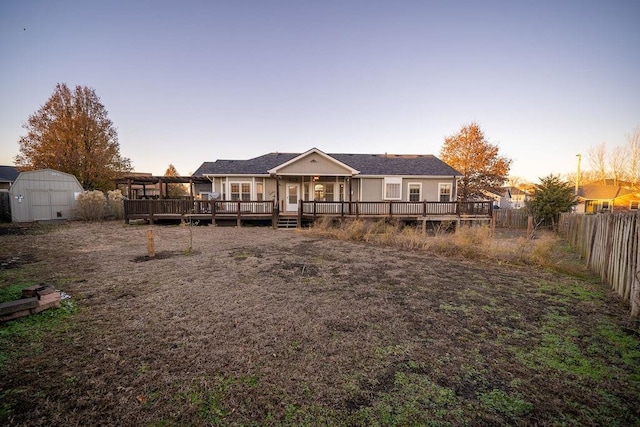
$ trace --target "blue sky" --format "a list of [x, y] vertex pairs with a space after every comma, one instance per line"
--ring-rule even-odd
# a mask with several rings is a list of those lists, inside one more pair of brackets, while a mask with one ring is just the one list
[[31, 1], [5, 0], [0, 3], [0, 164], [13, 164], [23, 123], [48, 100], [57, 82], [94, 87], [117, 129], [122, 156], [129, 157], [137, 171], [162, 174], [171, 162], [182, 175], [190, 174], [204, 161], [251, 158], [271, 151], [302, 152], [315, 147], [329, 153], [439, 154], [445, 138], [473, 120], [479, 123], [490, 143], [498, 144], [502, 154], [513, 159], [511, 174], [533, 182], [549, 173], [564, 174], [575, 171], [577, 155], [598, 144], [623, 145], [627, 134], [640, 125], [640, 0], [524, 1], [267, 1]]

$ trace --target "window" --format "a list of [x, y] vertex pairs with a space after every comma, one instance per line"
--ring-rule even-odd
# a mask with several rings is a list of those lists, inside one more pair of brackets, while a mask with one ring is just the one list
[[631, 201], [630, 204], [630, 210], [638, 210], [640, 206], [640, 201]]
[[409, 190], [408, 200], [411, 202], [419, 202], [421, 199], [421, 183], [409, 183]]
[[314, 186], [314, 200], [319, 201], [334, 201], [334, 183], [315, 183]]
[[303, 193], [304, 191], [303, 200], [307, 201], [311, 200], [309, 198], [309, 185], [308, 183], [304, 183], [304, 186]]
[[249, 201], [250, 199], [251, 183], [245, 183], [231, 182], [230, 185], [230, 192], [232, 201], [240, 200], [245, 201]]
[[325, 201], [334, 201], [334, 184], [325, 184]]
[[449, 202], [451, 201], [452, 189], [452, 184], [448, 183], [442, 183], [440, 184], [439, 185], [439, 201], [442, 202]]
[[384, 191], [383, 198], [387, 200], [401, 200], [401, 194], [402, 178], [398, 177], [384, 177]]
[[262, 182], [257, 182], [256, 185], [256, 200], [259, 201], [263, 201], [264, 199], [264, 183]]

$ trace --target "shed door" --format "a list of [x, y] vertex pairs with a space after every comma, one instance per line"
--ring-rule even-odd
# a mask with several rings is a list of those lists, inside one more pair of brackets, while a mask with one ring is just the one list
[[49, 191], [31, 190], [30, 193], [30, 197], [32, 220], [36, 221], [41, 220], [47, 220], [51, 219], [51, 207]]
[[43, 190], [31, 190], [30, 194], [32, 217], [33, 221], [43, 220], [58, 219], [67, 217], [66, 213], [71, 209], [68, 192], [64, 191], [57, 191], [53, 190], [49, 191]]

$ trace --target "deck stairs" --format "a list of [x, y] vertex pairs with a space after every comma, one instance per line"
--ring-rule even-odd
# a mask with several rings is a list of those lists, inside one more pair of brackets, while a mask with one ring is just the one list
[[283, 217], [281, 216], [278, 220], [277, 228], [280, 229], [296, 229], [297, 227], [297, 221], [298, 221], [296, 217]]

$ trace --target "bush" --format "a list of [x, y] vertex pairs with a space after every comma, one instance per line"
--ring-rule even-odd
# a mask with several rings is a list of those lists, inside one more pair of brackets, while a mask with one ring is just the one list
[[108, 214], [115, 219], [124, 219], [124, 201], [125, 197], [120, 190], [113, 190], [107, 192], [107, 206]]
[[104, 219], [107, 211], [107, 200], [104, 194], [98, 190], [91, 191], [87, 191], [79, 195], [77, 201], [77, 206], [76, 215], [77, 219], [88, 221], [99, 221]]

